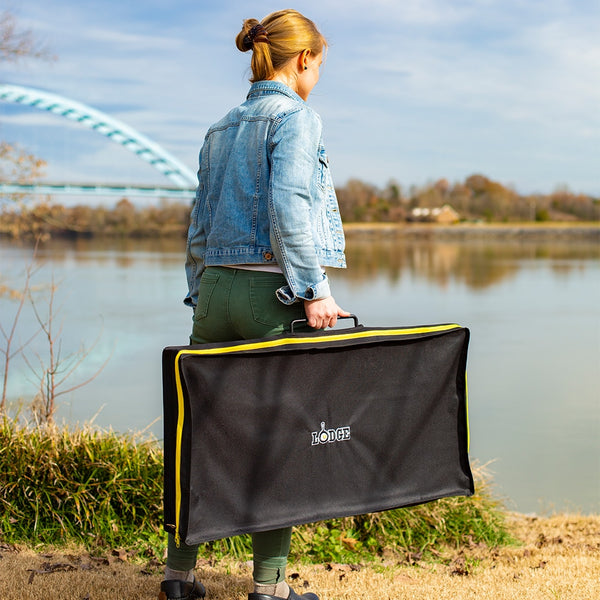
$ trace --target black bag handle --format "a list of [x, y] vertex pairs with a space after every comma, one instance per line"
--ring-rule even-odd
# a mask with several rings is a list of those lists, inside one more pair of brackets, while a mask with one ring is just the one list
[[[301, 319], [297, 319], [290, 322], [290, 331], [293, 335], [295, 325], [306, 324], [308, 322], [306, 318]], [[353, 319], [354, 323], [354, 327], [358, 327], [359, 325], [358, 317], [353, 314], [348, 315], [350, 316], [342, 316], [338, 317], [338, 320], [345, 319]]]

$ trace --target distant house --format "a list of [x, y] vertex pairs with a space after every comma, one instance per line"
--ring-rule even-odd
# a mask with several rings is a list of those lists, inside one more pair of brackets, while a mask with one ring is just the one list
[[460, 220], [460, 216], [458, 212], [448, 204], [446, 204], [441, 207], [428, 208], [426, 207], [419, 207], [413, 208], [409, 215], [407, 220], [415, 222], [431, 222], [443, 224], [450, 224], [458, 222]]

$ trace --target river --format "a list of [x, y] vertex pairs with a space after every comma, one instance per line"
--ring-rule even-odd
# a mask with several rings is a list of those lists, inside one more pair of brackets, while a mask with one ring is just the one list
[[[455, 322], [472, 330], [468, 364], [471, 458], [492, 474], [494, 494], [503, 499], [508, 509], [541, 514], [557, 511], [600, 513], [600, 256], [598, 242], [566, 239], [511, 240], [481, 237], [452, 240], [351, 235], [348, 240], [348, 270], [329, 270], [335, 300], [369, 326], [403, 326]], [[162, 436], [161, 348], [187, 343], [192, 312], [181, 303], [186, 291], [182, 240], [52, 241], [38, 248], [33, 282], [35, 303], [42, 318], [47, 314], [48, 287], [55, 281], [54, 325], [64, 367], [69, 356], [80, 357], [83, 348], [94, 348], [65, 385], [75, 384], [94, 375], [107, 359], [107, 366], [86, 386], [59, 397], [58, 420], [72, 424], [89, 422], [119, 431], [147, 431], [158, 438]], [[0, 239], [0, 286], [5, 286], [0, 301], [0, 324], [9, 331], [17, 305], [6, 290], [21, 288], [25, 269], [31, 262], [32, 246]], [[25, 407], [35, 393], [37, 365], [46, 358], [47, 346], [40, 334], [26, 347], [30, 368], [17, 355], [10, 364], [9, 389], [13, 410], [21, 399]], [[37, 329], [31, 305], [25, 305], [15, 340], [24, 341]]]

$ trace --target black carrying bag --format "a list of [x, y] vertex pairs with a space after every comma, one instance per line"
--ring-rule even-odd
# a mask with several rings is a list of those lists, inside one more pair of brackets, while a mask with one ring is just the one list
[[469, 330], [452, 324], [404, 328], [368, 328], [356, 324], [353, 328], [311, 333], [293, 333], [271, 338], [164, 348], [163, 355], [164, 429], [164, 528], [188, 545], [240, 534], [418, 504], [448, 496], [473, 494], [474, 486], [468, 458], [468, 432], [466, 366]]

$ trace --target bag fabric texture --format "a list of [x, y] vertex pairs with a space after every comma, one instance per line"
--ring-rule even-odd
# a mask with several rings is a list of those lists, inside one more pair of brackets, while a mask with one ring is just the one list
[[469, 330], [450, 324], [402, 328], [370, 328], [361, 326], [324, 332], [288, 334], [271, 338], [164, 348], [163, 355], [164, 428], [164, 528], [189, 545], [241, 534], [424, 503], [447, 496], [472, 495], [474, 488], [468, 455], [468, 422], [466, 368]]

